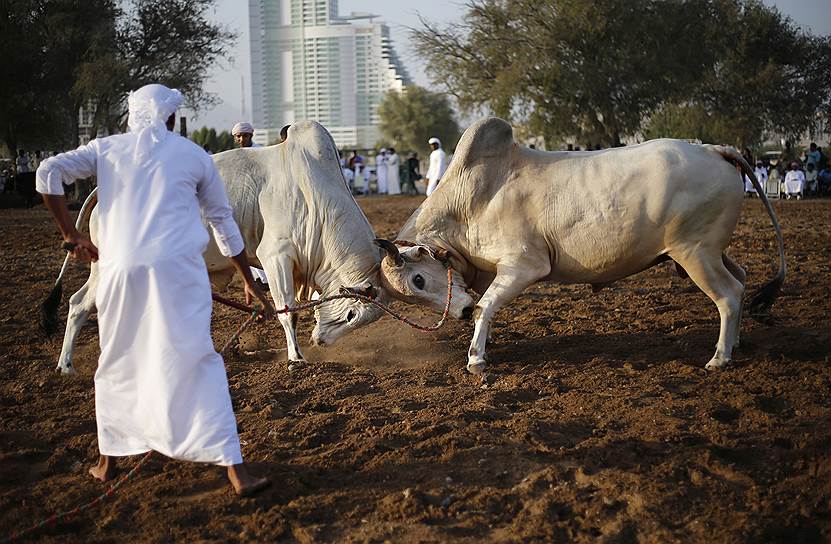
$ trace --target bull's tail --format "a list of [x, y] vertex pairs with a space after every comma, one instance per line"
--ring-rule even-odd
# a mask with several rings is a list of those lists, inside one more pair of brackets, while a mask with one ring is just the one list
[[779, 294], [786, 275], [786, 266], [783, 237], [777, 217], [764, 189], [756, 177], [754, 172], [744, 158], [734, 147], [707, 145], [727, 160], [737, 165], [750, 180], [766, 209], [772, 221], [777, 236], [780, 265], [778, 271], [773, 279], [754, 292], [746, 308], [751, 316], [755, 318], [764, 318], [769, 315], [770, 308]]
[[[67, 253], [57, 279], [52, 289], [47, 297], [40, 306], [40, 317], [39, 324], [42, 331], [48, 336], [54, 334], [58, 327], [58, 312], [62, 299], [62, 279], [68, 266], [70, 257]], [[80, 230], [81, 226], [88, 220], [97, 198], [97, 186], [85, 200], [76, 221], [75, 228]]]

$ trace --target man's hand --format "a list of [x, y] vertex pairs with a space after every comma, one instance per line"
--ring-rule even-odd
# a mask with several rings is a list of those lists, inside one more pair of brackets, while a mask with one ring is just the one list
[[233, 266], [241, 275], [243, 279], [245, 288], [246, 303], [250, 305], [253, 299], [257, 299], [262, 305], [262, 312], [261, 316], [265, 318], [272, 318], [275, 314], [275, 310], [266, 296], [256, 283], [252, 275], [249, 263], [244, 248], [240, 253], [229, 258]]
[[64, 239], [64, 247], [74, 259], [84, 262], [97, 262], [99, 257], [97, 248], [87, 236], [75, 230], [74, 232], [67, 235]]
[[70, 218], [64, 195], [57, 195], [43, 194], [42, 197], [47, 208], [53, 217], [61, 232], [64, 240], [64, 249], [70, 252], [71, 257], [84, 262], [96, 262], [98, 259], [98, 249], [90, 240], [87, 236], [79, 232]]
[[262, 306], [262, 316], [267, 319], [274, 317], [275, 313], [275, 309], [271, 304], [266, 295], [254, 281], [245, 281], [245, 288], [246, 304], [250, 305], [255, 298], [259, 301]]

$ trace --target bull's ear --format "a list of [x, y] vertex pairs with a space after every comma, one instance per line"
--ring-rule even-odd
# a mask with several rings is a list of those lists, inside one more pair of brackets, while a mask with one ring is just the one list
[[373, 285], [368, 281], [366, 281], [357, 285], [348, 287], [346, 286], [341, 286], [339, 290], [340, 294], [356, 294], [371, 298], [376, 298], [377, 294], [377, 291]]
[[359, 286], [358, 291], [361, 294], [370, 298], [376, 298], [377, 294], [377, 291], [373, 285], [368, 281], [366, 281]]
[[384, 239], [375, 239], [374, 242], [385, 252], [384, 261], [388, 259], [392, 266], [397, 267], [403, 266], [404, 262], [396, 245], [388, 240]]
[[434, 258], [442, 262], [445, 262], [449, 260], [449, 251], [445, 249], [438, 248], [434, 248]]
[[432, 258], [441, 262], [445, 262], [449, 258], [449, 253], [447, 250], [430, 246], [419, 246], [419, 252], [421, 256], [428, 255]]

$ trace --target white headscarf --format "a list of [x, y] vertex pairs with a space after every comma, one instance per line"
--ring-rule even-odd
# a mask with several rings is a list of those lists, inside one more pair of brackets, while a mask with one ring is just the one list
[[160, 144], [166, 139], [170, 132], [166, 126], [167, 119], [174, 114], [183, 101], [183, 95], [177, 90], [168, 88], [159, 84], [150, 84], [130, 93], [128, 100], [128, 128], [139, 136], [134, 157], [138, 160], [146, 158], [152, 153], [156, 145]]
[[235, 136], [238, 134], [253, 134], [254, 130], [253, 126], [247, 122], [237, 122], [232, 129], [232, 135]]

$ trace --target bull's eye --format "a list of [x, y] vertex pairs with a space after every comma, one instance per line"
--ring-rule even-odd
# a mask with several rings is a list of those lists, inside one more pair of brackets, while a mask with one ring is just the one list
[[355, 311], [353, 310], [349, 310], [349, 311], [347, 314], [347, 322], [349, 322], [353, 321], [356, 315]]
[[425, 285], [425, 281], [423, 277], [419, 274], [416, 274], [413, 278], [413, 284], [417, 289], [422, 290], [423, 290]]

